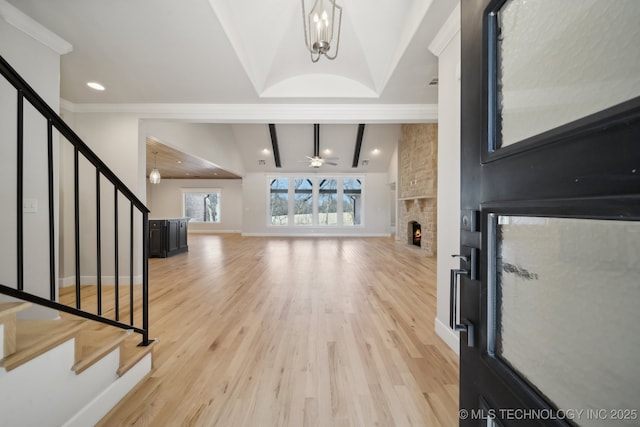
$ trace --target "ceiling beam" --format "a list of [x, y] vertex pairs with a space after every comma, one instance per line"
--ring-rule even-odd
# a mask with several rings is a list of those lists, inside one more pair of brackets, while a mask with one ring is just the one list
[[320, 155], [320, 125], [318, 124], [314, 124], [314, 152], [313, 156], [315, 157], [319, 157]]
[[271, 139], [274, 158], [275, 165], [278, 169], [282, 167], [280, 158], [279, 149], [275, 124], [268, 124], [269, 128]]
[[358, 166], [359, 160], [362, 144], [365, 126], [365, 124], [359, 124], [358, 126], [358, 130], [357, 134], [352, 167], [355, 168]]

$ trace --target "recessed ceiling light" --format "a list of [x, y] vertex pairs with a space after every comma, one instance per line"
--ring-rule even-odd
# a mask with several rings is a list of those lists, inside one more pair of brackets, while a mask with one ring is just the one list
[[376, 155], [380, 153], [380, 150], [378, 148], [374, 148], [376, 149], [372, 150], [372, 154]]
[[330, 149], [326, 149], [322, 152], [326, 155], [330, 155], [332, 152], [332, 150]]
[[266, 148], [265, 147], [262, 151], [262, 153], [266, 155], [270, 154], [270, 150]]
[[105, 87], [99, 83], [95, 82], [88, 82], [86, 85], [95, 90], [102, 91], [106, 90], [105, 89]]

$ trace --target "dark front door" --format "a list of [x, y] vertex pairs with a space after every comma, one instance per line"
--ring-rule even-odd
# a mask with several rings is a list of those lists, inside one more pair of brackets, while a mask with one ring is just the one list
[[460, 331], [460, 425], [579, 425], [583, 426], [632, 425], [640, 424], [640, 185], [640, 0], [565, 0], [461, 0], [462, 64], [462, 173], [460, 269], [452, 271], [452, 326]]

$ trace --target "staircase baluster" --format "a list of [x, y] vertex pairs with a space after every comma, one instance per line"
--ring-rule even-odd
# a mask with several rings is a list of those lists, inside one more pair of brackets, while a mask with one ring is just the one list
[[51, 119], [47, 119], [47, 151], [48, 173], [48, 203], [49, 225], [49, 269], [50, 291], [50, 301], [56, 301], [56, 279], [55, 234], [54, 195], [54, 173], [53, 150], [53, 127]]
[[118, 236], [119, 232], [118, 227], [118, 191], [117, 186], [114, 185], [114, 224], [115, 234], [114, 238], [115, 258], [115, 281], [114, 285], [115, 299], [115, 320], [119, 322], [119, 249]]
[[101, 259], [101, 204], [100, 181], [100, 172], [99, 168], [96, 168], [96, 247], [97, 263], [96, 267], [97, 277], [97, 314], [102, 315], [102, 282]]
[[75, 265], [76, 307], [77, 309], [81, 309], [81, 271], [80, 260], [81, 262], [80, 253], [80, 217], [79, 194], [79, 154], [78, 147], [74, 145], [74, 206], [75, 222], [74, 226], [75, 230]]
[[23, 233], [24, 229], [23, 216], [23, 184], [24, 164], [23, 160], [24, 150], [24, 128], [23, 105], [24, 96], [23, 91], [19, 89], [17, 95], [17, 184], [17, 279], [17, 289], [21, 291], [24, 289], [23, 262], [24, 253], [23, 248]]
[[133, 327], [134, 323], [134, 276], [133, 272], [134, 264], [134, 206], [132, 201], [130, 204], [130, 266], [129, 264], [130, 272], [130, 309], [130, 323]]

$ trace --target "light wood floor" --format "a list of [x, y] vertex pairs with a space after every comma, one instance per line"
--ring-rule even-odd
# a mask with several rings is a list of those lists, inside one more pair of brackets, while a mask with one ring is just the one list
[[189, 252], [165, 259], [150, 259], [150, 336], [158, 338], [153, 372], [100, 422], [102, 426], [138, 425], [143, 426], [452, 426], [458, 425], [458, 358], [434, 333], [436, 298], [435, 258], [427, 258], [417, 249], [389, 238], [268, 238], [233, 235], [189, 235]]

